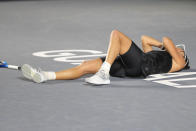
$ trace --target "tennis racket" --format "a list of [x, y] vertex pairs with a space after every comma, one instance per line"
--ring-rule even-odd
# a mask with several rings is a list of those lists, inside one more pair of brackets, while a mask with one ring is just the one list
[[14, 65], [10, 65], [5, 61], [1, 61], [0, 59], [0, 68], [6, 68], [16, 70], [21, 70], [21, 67]]

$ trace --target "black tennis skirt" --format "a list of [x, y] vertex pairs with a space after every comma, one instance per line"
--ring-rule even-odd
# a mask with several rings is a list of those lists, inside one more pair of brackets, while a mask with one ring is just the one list
[[[142, 62], [142, 58], [144, 54], [142, 50], [132, 41], [132, 43], [129, 49], [125, 54], [121, 55], [118, 56], [115, 60], [111, 67], [110, 71], [110, 75], [116, 77], [124, 77], [129, 76], [133, 77], [138, 76], [142, 76], [141, 66]], [[104, 62], [106, 57], [101, 57], [102, 61]]]

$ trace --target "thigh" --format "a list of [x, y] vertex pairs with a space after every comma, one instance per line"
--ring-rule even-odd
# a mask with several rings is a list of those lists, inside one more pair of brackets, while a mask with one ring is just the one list
[[121, 48], [120, 49], [120, 54], [125, 54], [123, 53], [127, 52], [130, 47], [132, 43], [132, 40], [127, 36], [123, 33], [117, 30], [113, 31], [116, 32], [118, 35], [120, 39]]

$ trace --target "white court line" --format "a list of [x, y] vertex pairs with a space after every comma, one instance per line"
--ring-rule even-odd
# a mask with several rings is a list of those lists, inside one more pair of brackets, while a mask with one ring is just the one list
[[196, 85], [183, 85], [176, 83], [173, 82], [179, 81], [183, 81], [196, 80], [196, 77], [191, 77], [193, 78], [181, 78], [177, 79], [163, 80], [153, 81], [151, 82], [156, 82], [157, 83], [166, 85], [178, 88], [196, 88]]
[[156, 74], [148, 76], [153, 78], [147, 78], [143, 80], [150, 81], [161, 79], [170, 78], [184, 76], [192, 75], [196, 75], [196, 72], [175, 72], [177, 73], [173, 72], [175, 73], [170, 73]]

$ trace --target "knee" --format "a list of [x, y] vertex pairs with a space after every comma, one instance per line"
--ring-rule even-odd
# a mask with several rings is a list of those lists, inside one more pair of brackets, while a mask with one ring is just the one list
[[80, 68], [84, 70], [87, 65], [88, 65], [88, 62], [87, 61], [83, 61], [79, 66]]
[[102, 60], [98, 58], [99, 59], [92, 60], [88, 60], [81, 63], [79, 67], [81, 71], [85, 74], [92, 73], [96, 73], [98, 71], [102, 64]]
[[91, 71], [90, 62], [88, 61], [83, 61], [79, 66], [81, 72], [85, 73], [89, 73]]
[[83, 62], [79, 65], [75, 67], [76, 69], [82, 73], [84, 73], [86, 69], [85, 70], [86, 62], [85, 61]]
[[118, 30], [114, 29], [111, 33], [111, 37], [119, 37], [120, 32]]

